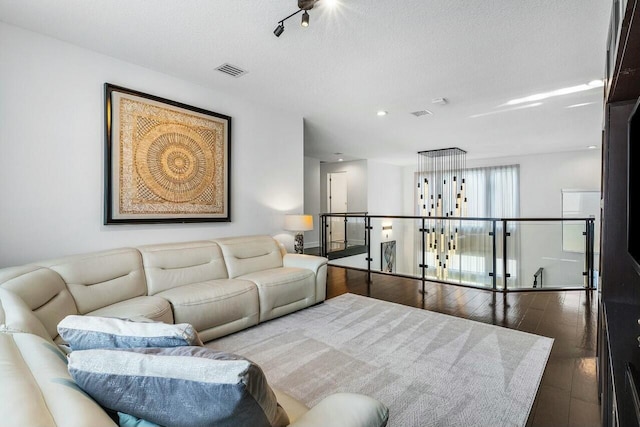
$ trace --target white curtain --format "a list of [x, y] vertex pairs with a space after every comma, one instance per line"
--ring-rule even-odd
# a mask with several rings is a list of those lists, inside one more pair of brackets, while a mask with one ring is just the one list
[[[466, 180], [468, 187], [468, 216], [486, 218], [520, 218], [520, 212], [519, 165], [508, 165], [482, 168], [469, 169], [466, 174]], [[507, 271], [510, 276], [508, 280], [508, 286], [511, 287], [520, 280], [520, 230], [517, 222], [508, 222], [506, 231], [511, 234], [507, 239]], [[498, 286], [504, 286], [503, 257], [504, 249], [502, 243], [503, 225], [500, 221], [497, 225], [496, 241], [497, 245], [497, 259], [496, 272], [498, 279]], [[485, 265], [477, 265], [478, 271], [484, 267], [486, 271], [491, 270], [492, 253], [485, 251], [485, 256], [481, 258], [476, 258], [478, 263]]]
[[482, 168], [468, 169], [465, 173], [465, 179], [467, 187], [466, 193], [468, 201], [467, 216], [485, 218], [516, 218], [520, 215], [519, 192], [519, 165], [510, 165]]

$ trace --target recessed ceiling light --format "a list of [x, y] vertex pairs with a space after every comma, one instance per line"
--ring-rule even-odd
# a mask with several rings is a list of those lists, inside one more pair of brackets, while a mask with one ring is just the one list
[[389, 113], [387, 111], [381, 110], [377, 112], [377, 115], [380, 116], [385, 116]]
[[341, 158], [338, 159], [339, 162], [343, 162], [343, 159]]
[[590, 150], [598, 148], [597, 147], [597, 145], [591, 145], [587, 146], [587, 149], [591, 149]]
[[339, 3], [338, 0], [323, 0], [322, 4], [326, 7], [333, 8], [331, 9], [335, 8], [338, 4]]

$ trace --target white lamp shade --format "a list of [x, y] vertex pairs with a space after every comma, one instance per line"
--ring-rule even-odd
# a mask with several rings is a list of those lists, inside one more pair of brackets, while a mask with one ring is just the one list
[[284, 229], [289, 231], [293, 231], [297, 232], [313, 230], [313, 215], [286, 215], [285, 218]]

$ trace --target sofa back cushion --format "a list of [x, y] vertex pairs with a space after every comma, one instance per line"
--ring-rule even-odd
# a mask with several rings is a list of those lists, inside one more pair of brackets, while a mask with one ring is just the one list
[[39, 336], [53, 344], [52, 338], [43, 325], [22, 299], [15, 294], [8, 290], [0, 287], [0, 332], [19, 333], [31, 333]]
[[80, 314], [85, 314], [103, 307], [146, 294], [147, 290], [140, 253], [136, 249], [130, 248], [118, 249], [75, 256], [39, 263], [58, 273], [66, 283], [67, 287], [73, 296]]
[[151, 245], [142, 246], [138, 248], [142, 255], [149, 295], [154, 295], [160, 292], [177, 287], [212, 280], [228, 278], [227, 271], [220, 247], [216, 243], [209, 241], [196, 241], [191, 242]]
[[230, 278], [235, 278], [247, 274], [268, 269], [283, 267], [282, 255], [279, 246], [276, 240], [269, 236], [247, 236], [245, 237], [240, 237], [219, 239], [215, 240], [221, 248]]
[[10, 291], [19, 297], [43, 324], [51, 338], [55, 338], [57, 334], [57, 325], [65, 316], [78, 313], [75, 302], [61, 277], [55, 271], [36, 265], [26, 265], [24, 266], [8, 268], [0, 270], [0, 287]]

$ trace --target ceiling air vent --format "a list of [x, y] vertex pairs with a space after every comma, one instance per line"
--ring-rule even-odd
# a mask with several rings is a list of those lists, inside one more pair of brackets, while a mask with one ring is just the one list
[[419, 117], [427, 115], [431, 115], [433, 114], [431, 111], [427, 110], [418, 110], [420, 111], [411, 112], [410, 114], [414, 115], [415, 117]]
[[236, 78], [241, 76], [247, 73], [247, 71], [240, 68], [236, 66], [226, 63], [216, 68], [216, 70]]

